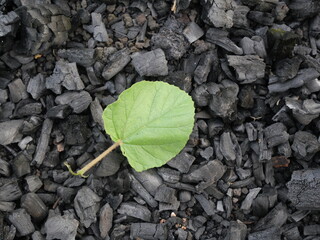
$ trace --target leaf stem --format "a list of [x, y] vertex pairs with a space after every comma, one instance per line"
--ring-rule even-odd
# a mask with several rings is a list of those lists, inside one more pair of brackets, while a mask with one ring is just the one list
[[89, 176], [84, 175], [85, 173], [98, 163], [106, 156], [112, 151], [123, 143], [122, 140], [119, 140], [116, 142], [107, 149], [97, 157], [89, 163], [86, 165], [81, 169], [76, 172], [74, 172], [69, 164], [65, 162], [64, 164], [68, 169], [71, 174], [76, 176], [79, 175], [85, 178]]

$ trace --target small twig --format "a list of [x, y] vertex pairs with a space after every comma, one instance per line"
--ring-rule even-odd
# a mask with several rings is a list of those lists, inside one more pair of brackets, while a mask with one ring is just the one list
[[123, 143], [121, 140], [119, 140], [116, 142], [101, 154], [96, 158], [86, 165], [81, 169], [76, 172], [74, 172], [69, 164], [65, 162], [64, 164], [68, 169], [71, 174], [76, 176], [80, 175], [80, 176], [85, 178], [89, 177], [85, 175], [84, 174], [99, 162], [112, 151]]

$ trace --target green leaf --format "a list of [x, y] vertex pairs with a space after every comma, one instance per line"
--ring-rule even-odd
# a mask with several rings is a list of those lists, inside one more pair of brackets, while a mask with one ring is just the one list
[[104, 126], [106, 131], [114, 142], [122, 141], [120, 147], [123, 155], [127, 157], [130, 165], [137, 171], [142, 171], [150, 168], [162, 166], [180, 152], [187, 142], [194, 126], [194, 115], [195, 113], [194, 104], [190, 96], [185, 92], [174, 86], [167, 83], [158, 81], [154, 82], [144, 81], [135, 84], [128, 89], [121, 93], [118, 100], [107, 107], [103, 113]]

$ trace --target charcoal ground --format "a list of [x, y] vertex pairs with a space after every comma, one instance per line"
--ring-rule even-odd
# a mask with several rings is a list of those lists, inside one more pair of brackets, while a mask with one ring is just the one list
[[[320, 54], [320, 2], [316, 0], [127, 0], [12, 0], [0, 0], [0, 240], [20, 239], [103, 240], [110, 239], [247, 240], [320, 240], [320, 117]], [[192, 96], [196, 109], [196, 122], [189, 140], [183, 151], [162, 167], [138, 173], [132, 169], [119, 150], [113, 152], [91, 171], [88, 178], [70, 175], [63, 163], [68, 162], [74, 170], [79, 169], [111, 145], [113, 141], [105, 134], [101, 115], [104, 108], [116, 100], [121, 92], [140, 80], [164, 81], [177, 86]]]

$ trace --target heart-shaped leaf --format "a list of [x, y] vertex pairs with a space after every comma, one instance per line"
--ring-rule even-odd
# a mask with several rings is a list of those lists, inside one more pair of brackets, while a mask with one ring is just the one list
[[121, 142], [120, 147], [123, 155], [127, 157], [130, 165], [137, 171], [142, 171], [150, 168], [162, 166], [180, 152], [188, 140], [194, 125], [194, 115], [195, 113], [194, 104], [190, 96], [185, 92], [174, 86], [167, 83], [158, 81], [154, 82], [144, 81], [135, 84], [128, 89], [121, 93], [118, 100], [107, 107], [103, 113], [104, 126], [106, 131], [114, 142]]

